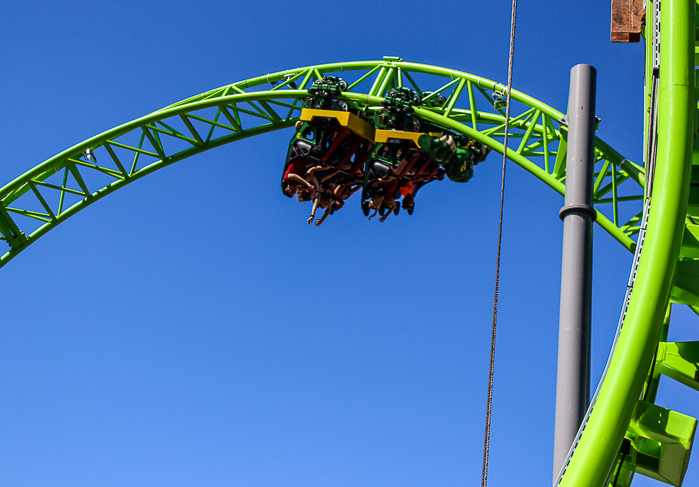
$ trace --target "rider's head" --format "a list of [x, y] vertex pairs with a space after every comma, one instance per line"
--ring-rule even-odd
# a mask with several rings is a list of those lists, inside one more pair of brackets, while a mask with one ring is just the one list
[[378, 210], [381, 206], [383, 202], [384, 197], [381, 195], [372, 198], [369, 202], [369, 208], [374, 210]]
[[402, 204], [403, 209], [409, 209], [414, 207], [414, 198], [413, 194], [408, 194], [404, 196]]
[[283, 189], [283, 194], [290, 198], [293, 198], [297, 191], [297, 186], [294, 182], [289, 182]]

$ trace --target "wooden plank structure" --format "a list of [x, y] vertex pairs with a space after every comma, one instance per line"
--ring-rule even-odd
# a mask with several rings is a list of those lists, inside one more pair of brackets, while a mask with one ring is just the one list
[[643, 6], [643, 0], [612, 0], [611, 19], [611, 41], [618, 43], [635, 43], [640, 41], [642, 19], [645, 14], [645, 10]]

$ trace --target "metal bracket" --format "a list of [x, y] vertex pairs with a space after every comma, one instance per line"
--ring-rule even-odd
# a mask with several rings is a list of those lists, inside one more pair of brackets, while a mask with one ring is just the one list
[[576, 204], [572, 205], [564, 206], [559, 212], [559, 216], [562, 221], [566, 215], [572, 212], [579, 212], [587, 214], [590, 216], [593, 222], [596, 221], [597, 215], [596, 210], [591, 206], [585, 205]]

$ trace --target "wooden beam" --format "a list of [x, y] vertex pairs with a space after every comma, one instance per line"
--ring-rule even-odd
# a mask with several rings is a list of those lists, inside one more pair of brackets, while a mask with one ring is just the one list
[[641, 37], [642, 19], [645, 14], [645, 10], [643, 7], [643, 0], [612, 0], [611, 17], [611, 33], [610, 37], [612, 42], [623, 43], [639, 42]]

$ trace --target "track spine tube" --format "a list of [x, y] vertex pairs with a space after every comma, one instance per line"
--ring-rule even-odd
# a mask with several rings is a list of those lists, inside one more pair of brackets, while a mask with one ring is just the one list
[[695, 0], [662, 0], [661, 47], [662, 70], [660, 76], [658, 111], [658, 148], [652, 198], [653, 203], [635, 285], [625, 322], [605, 380], [590, 419], [561, 482], [561, 486], [580, 487], [601, 487], [607, 481], [652, 361], [667, 308], [680, 248], [691, 175], [692, 134], [694, 115], [694, 60]]

